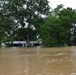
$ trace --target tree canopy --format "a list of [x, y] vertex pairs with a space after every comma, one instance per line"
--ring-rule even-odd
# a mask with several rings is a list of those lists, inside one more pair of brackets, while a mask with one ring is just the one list
[[65, 7], [61, 4], [56, 7], [56, 8], [51, 11], [50, 12], [50, 8], [48, 4], [48, 0], [2, 0], [4, 1], [0, 1], [0, 35], [1, 39], [0, 40], [0, 45], [3, 42], [19, 40], [20, 41], [25, 41], [27, 42], [27, 46], [30, 46], [30, 41], [35, 40], [33, 41], [37, 40], [38, 35], [39, 37], [39, 39], [41, 39], [43, 43], [44, 46], [57, 46], [72, 45], [76, 45], [76, 11], [69, 7], [67, 8], [63, 8]]
[[[6, 26], [8, 26], [9, 28], [8, 30], [9, 30], [9, 33], [6, 31], [8, 33], [9, 37], [11, 37], [11, 41], [13, 38], [11, 36], [13, 35], [14, 36], [18, 35], [19, 37], [22, 37], [24, 41], [24, 40], [27, 41], [28, 47], [31, 44], [29, 43], [31, 39], [30, 39], [30, 35], [35, 36], [36, 37], [37, 35], [39, 35], [40, 32], [40, 29], [42, 25], [45, 22], [49, 14], [50, 7], [49, 8], [48, 1], [47, 0], [5, 0], [5, 1], [2, 1], [3, 4], [2, 3], [1, 9], [3, 14], [2, 14], [4, 18], [7, 18], [3, 20], [8, 22], [3, 22], [4, 24], [7, 24]], [[25, 31], [27, 30], [27, 34], [25, 34], [26, 32], [24, 33], [24, 35], [22, 35], [20, 34], [20, 30], [23, 29], [24, 32], [24, 27], [26, 30]], [[32, 32], [30, 32], [30, 29], [32, 29], [32, 31], [35, 29], [36, 30], [36, 34], [33, 35], [33, 33]], [[26, 35], [26, 38], [23, 36]], [[6, 29], [7, 27], [5, 27]], [[21, 28], [19, 29], [19, 28]], [[2, 18], [2, 17], [1, 17]]]
[[75, 33], [76, 35], [75, 30], [76, 18], [76, 14], [75, 10], [74, 10], [71, 8], [63, 8], [63, 5], [58, 5], [57, 8], [54, 9], [53, 13], [51, 13], [50, 17], [48, 19], [45, 23], [45, 25], [44, 23], [41, 31], [41, 37], [45, 46], [59, 46], [70, 45], [74, 42], [72, 41], [75, 41], [75, 37], [74, 39], [75, 35], [76, 37]]

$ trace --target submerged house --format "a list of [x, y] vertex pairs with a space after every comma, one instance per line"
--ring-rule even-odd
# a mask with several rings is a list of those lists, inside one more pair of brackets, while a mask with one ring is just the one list
[[[14, 41], [11, 43], [12, 42], [5, 44], [8, 45], [16, 47], [27, 47], [27, 45], [26, 41]], [[42, 46], [42, 42], [34, 41], [30, 41], [30, 46]], [[3, 45], [4, 45], [4, 44], [3, 43]]]

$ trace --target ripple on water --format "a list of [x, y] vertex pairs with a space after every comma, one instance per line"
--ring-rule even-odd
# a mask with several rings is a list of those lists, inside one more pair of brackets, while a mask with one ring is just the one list
[[76, 73], [72, 73], [69, 75], [76, 75]]

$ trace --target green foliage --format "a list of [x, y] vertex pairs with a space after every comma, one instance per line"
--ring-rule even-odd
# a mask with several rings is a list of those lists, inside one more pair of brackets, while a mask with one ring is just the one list
[[[38, 39], [42, 39], [41, 40], [45, 46], [64, 46], [65, 44], [70, 45], [72, 41], [75, 41], [74, 44], [76, 44], [76, 26], [75, 27], [76, 21], [76, 14], [75, 10], [74, 10], [71, 8], [63, 8], [63, 5], [61, 4], [57, 6], [58, 7], [54, 9], [54, 10], [49, 13], [50, 8], [48, 4], [48, 1], [46, 0], [8, 0], [4, 1], [0, 1], [0, 45], [3, 42], [18, 40], [23, 40], [27, 41], [27, 44], [29, 47], [30, 43], [29, 45], [30, 40], [37, 40], [37, 35], [38, 36], [41, 36]], [[49, 15], [50, 13], [50, 17]]]
[[51, 14], [47, 21], [46, 20], [45, 24], [43, 24], [41, 32], [41, 38], [43, 42], [44, 46], [51, 46], [49, 47], [54, 46], [63, 46], [67, 44], [68, 45], [72, 44], [71, 43], [71, 39], [70, 41], [71, 37], [72, 33], [73, 35], [73, 30], [72, 32], [70, 31], [74, 29], [73, 28], [73, 26], [76, 21], [76, 15], [75, 11], [70, 8], [65, 8], [67, 9], [63, 8], [63, 6], [62, 5], [58, 5], [57, 9], [56, 7], [55, 10], [53, 12], [54, 14], [53, 15]]
[[[14, 38], [12, 39], [17, 41], [19, 40], [22, 41], [27, 40], [27, 32], [28, 34], [27, 28], [20, 28], [13, 34], [16, 34]], [[31, 28], [29, 29], [30, 33], [30, 39], [31, 41], [36, 40], [37, 40], [35, 34], [36, 36], [36, 30], [32, 30]], [[33, 37], [33, 35], [34, 35], [34, 36]]]
[[[48, 1], [46, 0], [7, 0], [5, 1], [1, 1], [2, 5], [1, 7], [2, 13], [3, 16], [0, 16], [2, 17], [0, 18], [5, 20], [3, 21], [2, 22], [4, 26], [3, 29], [6, 29], [3, 31], [7, 33], [7, 39], [5, 40], [9, 41], [7, 40], [11, 41], [15, 40], [14, 38], [18, 39], [19, 36], [19, 39], [23, 40], [28, 41], [27, 45], [30, 41], [31, 40], [35, 40], [37, 35], [39, 35], [40, 31], [40, 29], [42, 25], [45, 21], [48, 16], [49, 12], [49, 8], [50, 10], [48, 3]], [[36, 31], [32, 30], [35, 28]]]
[[[43, 26], [42, 29], [41, 34], [42, 32], [41, 37], [42, 39], [44, 44], [46, 45], [44, 46], [60, 46], [66, 44], [64, 42], [66, 41], [66, 37], [65, 39], [66, 35], [63, 33], [65, 32], [63, 27], [62, 29], [61, 23], [62, 24], [61, 20], [59, 19], [61, 18], [56, 18], [56, 16], [51, 16], [46, 22]], [[65, 37], [64, 38], [64, 36], [65, 36]]]

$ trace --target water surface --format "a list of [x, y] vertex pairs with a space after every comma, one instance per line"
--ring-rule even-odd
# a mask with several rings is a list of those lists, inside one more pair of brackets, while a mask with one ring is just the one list
[[0, 51], [0, 75], [76, 75], [76, 47], [72, 46], [74, 47], [67, 47], [51, 48], [37, 48], [39, 47], [35, 48], [1, 48]]

